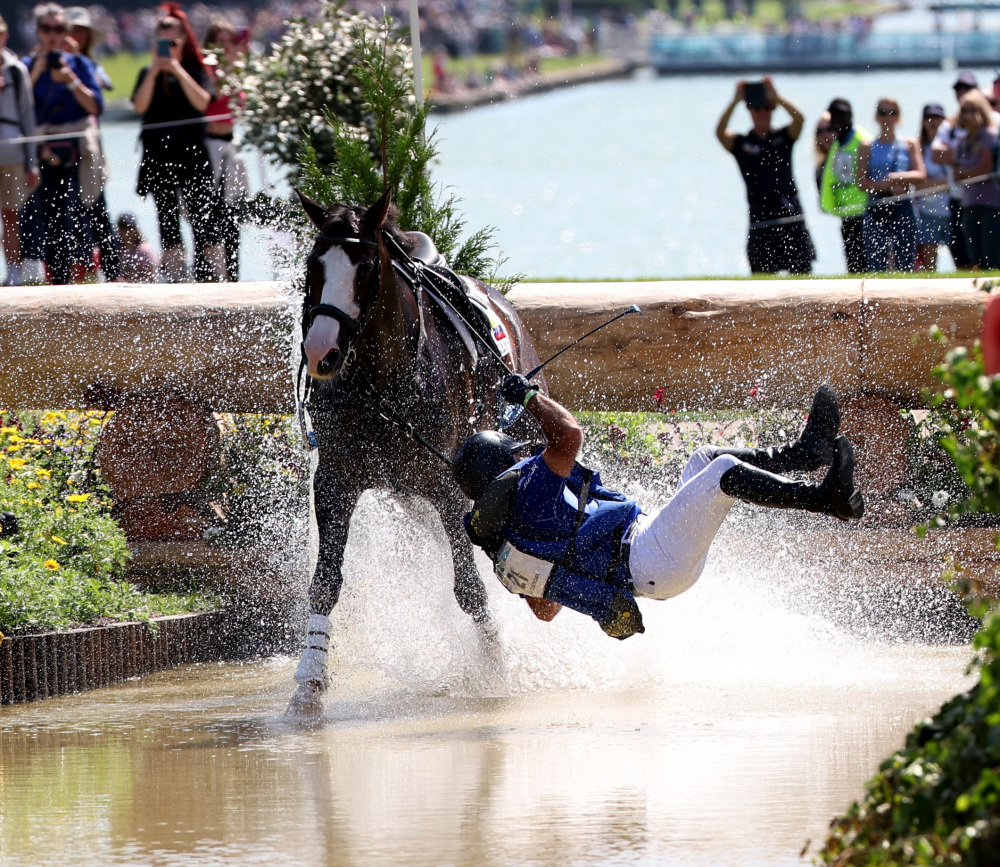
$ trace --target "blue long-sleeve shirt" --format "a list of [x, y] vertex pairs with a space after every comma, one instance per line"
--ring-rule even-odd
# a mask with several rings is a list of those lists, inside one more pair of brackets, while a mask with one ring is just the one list
[[[77, 121], [87, 117], [89, 113], [80, 105], [73, 92], [67, 85], [53, 80], [49, 70], [45, 70], [34, 85], [35, 112], [37, 123], [59, 124]], [[103, 111], [103, 96], [94, 65], [87, 57], [62, 52], [63, 62], [92, 93], [98, 105], [98, 115]], [[27, 57], [22, 60], [30, 73], [35, 57]]]

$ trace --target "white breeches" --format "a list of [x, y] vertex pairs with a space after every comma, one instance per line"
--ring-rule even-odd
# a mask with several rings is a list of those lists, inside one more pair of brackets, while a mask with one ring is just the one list
[[680, 486], [664, 508], [652, 516], [640, 515], [632, 538], [629, 564], [636, 597], [668, 599], [686, 591], [695, 583], [703, 571], [710, 546], [735, 500], [722, 492], [719, 482], [725, 472], [741, 462], [736, 458], [728, 455], [716, 457], [715, 448], [704, 446], [692, 453], [682, 474]]

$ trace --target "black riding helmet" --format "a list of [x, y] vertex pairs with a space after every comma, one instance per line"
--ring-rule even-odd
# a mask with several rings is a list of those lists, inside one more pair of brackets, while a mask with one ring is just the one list
[[463, 493], [473, 501], [477, 500], [496, 477], [519, 461], [516, 452], [530, 443], [517, 441], [505, 434], [495, 431], [482, 431], [467, 438], [458, 448], [453, 458], [452, 467], [454, 476]]

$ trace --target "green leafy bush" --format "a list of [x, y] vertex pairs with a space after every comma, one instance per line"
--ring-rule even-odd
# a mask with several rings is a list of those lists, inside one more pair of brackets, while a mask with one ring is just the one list
[[130, 556], [124, 534], [110, 515], [111, 498], [95, 467], [93, 454], [104, 413], [22, 413], [0, 414], [0, 510], [14, 514], [19, 531], [0, 538], [0, 632], [12, 633], [114, 620], [133, 620], [212, 607], [212, 600], [204, 597], [146, 594], [119, 578]]
[[[440, 189], [431, 179], [430, 166], [438, 154], [436, 131], [426, 132], [429, 109], [415, 102], [410, 48], [388, 17], [381, 21], [345, 13], [337, 4], [324, 3], [317, 24], [294, 21], [272, 56], [248, 60], [231, 87], [247, 95], [240, 112], [247, 129], [247, 138], [284, 165], [295, 188], [327, 207], [335, 203], [370, 206], [389, 188], [392, 192], [396, 223], [402, 230], [426, 232], [454, 270], [508, 289], [519, 277], [501, 278], [497, 274], [505, 259], [496, 253], [492, 226], [467, 234], [467, 223], [459, 212], [457, 196]], [[312, 229], [298, 205], [259, 193], [250, 206], [255, 219], [299, 233], [301, 248], [283, 253], [290, 266], [308, 243]]]
[[222, 430], [222, 453], [219, 465], [203, 482], [200, 494], [206, 499], [219, 504], [226, 518], [224, 525], [209, 534], [220, 545], [239, 548], [250, 546], [273, 548], [288, 542], [287, 525], [308, 501], [310, 482], [308, 456], [291, 416], [226, 414], [219, 417]]

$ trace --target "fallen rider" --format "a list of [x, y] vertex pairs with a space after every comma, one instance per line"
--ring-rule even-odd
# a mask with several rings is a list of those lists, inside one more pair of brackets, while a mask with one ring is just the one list
[[[515, 452], [525, 445], [494, 431], [479, 432], [463, 442], [453, 460], [455, 479], [475, 505], [464, 521], [471, 540], [493, 559], [496, 576], [512, 592], [523, 596], [536, 617], [549, 622], [563, 605], [593, 617], [610, 636], [622, 639], [644, 630], [636, 598], [669, 599], [689, 589], [702, 573], [712, 541], [736, 499], [771, 508], [794, 509], [828, 515], [844, 521], [861, 518], [864, 508], [862, 496], [853, 486], [854, 456], [850, 441], [839, 435], [840, 415], [835, 393], [827, 384], [819, 388], [803, 432], [793, 443], [774, 449], [744, 449], [703, 446], [691, 454], [674, 497], [656, 514], [644, 514], [639, 504], [602, 485], [599, 475], [576, 461], [584, 436], [571, 412], [542, 393], [523, 376], [514, 373], [501, 385], [501, 395], [510, 403], [523, 405], [538, 420], [547, 441], [543, 452], [520, 462]], [[821, 483], [789, 479], [785, 473], [813, 471], [825, 466], [830, 467]]]

